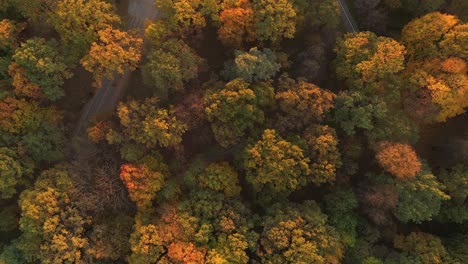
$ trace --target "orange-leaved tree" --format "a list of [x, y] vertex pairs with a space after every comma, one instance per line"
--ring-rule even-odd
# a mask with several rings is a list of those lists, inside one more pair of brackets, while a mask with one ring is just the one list
[[125, 70], [135, 70], [141, 58], [141, 48], [143, 40], [135, 34], [110, 28], [107, 28], [98, 32], [98, 41], [92, 43], [89, 53], [81, 61], [81, 63], [85, 69], [93, 74], [95, 81], [94, 85], [97, 87], [102, 87], [102, 78], [113, 78], [115, 74], [123, 74]]
[[161, 189], [164, 182], [164, 175], [160, 172], [149, 169], [146, 165], [142, 164], [138, 165], [126, 164], [121, 166], [120, 177], [124, 183], [127, 188], [130, 197], [132, 201], [134, 201], [139, 208], [146, 208], [151, 206], [152, 200], [156, 197], [156, 193]]
[[468, 103], [468, 82], [467, 72], [468, 44], [468, 25], [459, 20], [456, 16], [434, 12], [413, 20], [402, 29], [402, 41], [408, 49], [409, 60], [405, 72], [405, 76], [409, 86], [409, 95], [405, 101], [407, 110], [418, 122], [426, 123], [443, 122], [449, 118], [464, 113]]
[[221, 26], [218, 31], [218, 36], [221, 42], [227, 46], [241, 48], [243, 43], [248, 42], [254, 41], [255, 39], [254, 11], [251, 4], [249, 0], [241, 0], [232, 5], [227, 5], [221, 13], [220, 16]]
[[17, 47], [18, 36], [20, 32], [24, 29], [25, 25], [24, 24], [20, 24], [8, 19], [2, 19], [4, 20], [0, 20], [0, 51], [6, 51], [10, 49], [13, 49]]
[[383, 169], [399, 179], [403, 179], [415, 177], [420, 171], [422, 166], [421, 162], [413, 148], [407, 144], [397, 143], [393, 143], [384, 141], [379, 143], [379, 150], [376, 155], [376, 158], [379, 164]]

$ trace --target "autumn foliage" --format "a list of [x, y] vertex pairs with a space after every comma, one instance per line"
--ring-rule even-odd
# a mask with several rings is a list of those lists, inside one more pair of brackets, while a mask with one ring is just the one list
[[130, 197], [137, 205], [137, 206], [142, 208], [147, 207], [151, 205], [151, 201], [155, 198], [156, 194], [161, 188], [164, 182], [164, 176], [159, 172], [150, 170], [147, 166], [143, 165], [136, 165], [126, 164], [121, 166], [120, 175], [121, 180], [123, 181], [129, 192]]
[[200, 187], [208, 188], [216, 191], [220, 191], [224, 193], [228, 197], [236, 196], [240, 194], [241, 189], [239, 185], [238, 173], [226, 162], [220, 162], [211, 164], [197, 177], [199, 182]]
[[92, 126], [87, 129], [88, 139], [93, 142], [96, 143], [100, 142], [104, 140], [105, 140], [106, 136], [107, 133], [110, 128], [110, 124], [105, 122], [100, 121], [102, 122], [98, 122], [93, 126]]
[[[126, 140], [130, 139], [140, 144], [146, 145], [148, 147], [160, 146], [165, 147], [180, 143], [183, 135], [187, 128], [187, 125], [178, 120], [174, 113], [173, 109], [167, 109], [158, 107], [158, 98], [153, 97], [141, 102], [133, 100], [127, 103], [121, 103], [118, 105], [117, 114], [120, 120], [121, 127]], [[120, 141], [123, 140], [122, 135], [115, 131], [115, 133], [111, 130], [108, 134], [108, 139]], [[119, 139], [112, 139], [112, 135], [114, 135]]]
[[309, 146], [310, 160], [310, 171], [311, 169], [312, 182], [318, 185], [326, 182], [333, 183], [335, 180], [337, 171], [342, 165], [340, 153], [338, 147], [338, 141], [335, 130], [327, 126], [313, 126], [306, 130], [304, 137]]
[[380, 149], [376, 155], [376, 158], [380, 166], [386, 171], [390, 173], [394, 176], [400, 179], [404, 179], [414, 177], [421, 169], [422, 165], [415, 151], [410, 145], [400, 143], [380, 142]]
[[276, 94], [276, 99], [281, 110], [284, 114], [280, 116], [279, 123], [286, 128], [303, 128], [308, 126], [315, 122], [323, 121], [326, 115], [334, 106], [333, 102], [336, 95], [329, 91], [322, 89], [312, 83], [300, 82], [287, 90]]
[[61, 87], [66, 79], [72, 76], [66, 65], [63, 57], [57, 51], [58, 44], [54, 41], [47, 41], [42, 38], [32, 38], [21, 44], [19, 48], [15, 50], [15, 54], [12, 57], [14, 62], [9, 67], [9, 73], [12, 77], [16, 95], [30, 97], [36, 99], [47, 98], [52, 101], [56, 101], [64, 95], [63, 88]]
[[249, 147], [246, 151], [245, 156], [245, 161], [244, 165], [247, 171], [246, 178], [254, 187], [258, 191], [271, 191], [280, 192], [296, 190], [306, 185], [310, 180], [309, 176], [310, 169], [308, 164], [309, 160], [304, 154], [303, 150], [299, 147], [281, 138], [274, 129], [266, 129], [263, 134], [261, 139], [254, 145]]
[[466, 136], [468, 100], [468, 0], [109, 0], [0, 0], [0, 264], [339, 264], [468, 264], [468, 141]]
[[211, 126], [217, 140], [222, 147], [227, 147], [239, 142], [240, 139], [257, 125], [263, 123], [264, 117], [263, 112], [258, 105], [259, 103], [255, 93], [247, 82], [241, 79], [235, 79], [225, 85], [224, 89], [210, 91], [206, 94], [204, 99], [205, 111], [208, 121], [212, 122]]
[[443, 122], [450, 118], [464, 113], [467, 106], [468, 93], [466, 55], [466, 41], [466, 26], [455, 16], [438, 12], [433, 12], [412, 21], [405, 26], [402, 31], [402, 41], [407, 47], [410, 57], [405, 75], [411, 86], [411, 92], [416, 94], [409, 97], [407, 105], [410, 114], [414, 112], [414, 116], [419, 122], [426, 123]]
[[398, 194], [396, 190], [392, 185], [388, 184], [380, 184], [382, 185], [371, 186], [367, 191], [363, 193], [362, 197], [366, 204], [371, 205], [363, 210], [367, 214], [371, 221], [378, 225], [388, 225], [392, 223], [392, 210], [395, 209], [398, 203]]
[[98, 32], [98, 41], [92, 43], [89, 53], [80, 61], [85, 69], [93, 74], [95, 79], [95, 85], [99, 88], [102, 84], [102, 78], [111, 78], [116, 74], [123, 74], [125, 70], [134, 70], [141, 58], [141, 48], [143, 41], [141, 38], [133, 34], [110, 28], [107, 28]]
[[218, 31], [218, 35], [220, 40], [226, 45], [234, 47], [239, 48], [241, 47], [243, 43], [248, 42], [255, 40], [254, 13], [250, 1], [246, 0], [240, 0], [234, 5], [226, 7], [220, 14], [220, 20], [222, 24]]
[[25, 25], [16, 23], [14, 21], [7, 19], [2, 19], [4, 20], [0, 20], [0, 50], [4, 50], [16, 48], [19, 35], [20, 32], [24, 29]]

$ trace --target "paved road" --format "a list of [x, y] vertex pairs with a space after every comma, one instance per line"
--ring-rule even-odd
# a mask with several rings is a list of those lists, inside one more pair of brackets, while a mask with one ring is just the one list
[[[130, 79], [130, 71], [126, 70], [124, 74], [118, 76], [112, 80], [104, 80], [101, 88], [99, 88], [89, 102], [84, 106], [78, 123], [74, 131], [74, 137], [82, 137], [86, 135], [86, 131], [90, 119], [97, 114], [109, 112], [114, 110], [116, 105], [128, 84]], [[153, 7], [154, 0], [130, 0], [128, 8], [128, 29], [139, 29], [143, 32], [145, 21], [155, 19], [157, 15], [157, 10]]]
[[342, 15], [343, 21], [348, 32], [350, 32], [354, 33], [359, 32], [359, 30], [357, 24], [353, 18], [351, 14], [347, 5], [346, 0], [338, 0], [341, 8]]

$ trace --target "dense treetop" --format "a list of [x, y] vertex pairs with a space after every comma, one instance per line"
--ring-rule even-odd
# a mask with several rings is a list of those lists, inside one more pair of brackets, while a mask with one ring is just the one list
[[[351, 264], [457, 264], [468, 263], [468, 121], [468, 47], [467, 0], [413, 0], [154, 0], [154, 10], [134, 0], [0, 0], [0, 264], [109, 264], [228, 264], [338, 263]], [[341, 6], [346, 4], [360, 31], [347, 32]]]

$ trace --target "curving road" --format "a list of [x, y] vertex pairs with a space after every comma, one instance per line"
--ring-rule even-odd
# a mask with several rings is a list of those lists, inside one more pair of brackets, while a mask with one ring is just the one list
[[338, 1], [340, 5], [342, 16], [343, 21], [348, 32], [350, 32], [354, 33], [359, 32], [359, 30], [357, 24], [353, 18], [351, 14], [347, 5], [346, 0], [338, 0]]
[[[84, 107], [81, 113], [80, 118], [74, 132], [74, 137], [82, 137], [86, 135], [86, 131], [89, 122], [92, 117], [100, 113], [105, 113], [113, 111], [129, 82], [130, 78], [130, 71], [126, 70], [123, 74], [118, 76], [112, 80], [104, 80], [102, 87], [97, 90], [92, 98]], [[158, 13], [153, 4], [155, 0], [130, 0], [128, 8], [128, 29], [136, 29], [142, 31], [143, 33], [145, 21], [155, 19]]]

